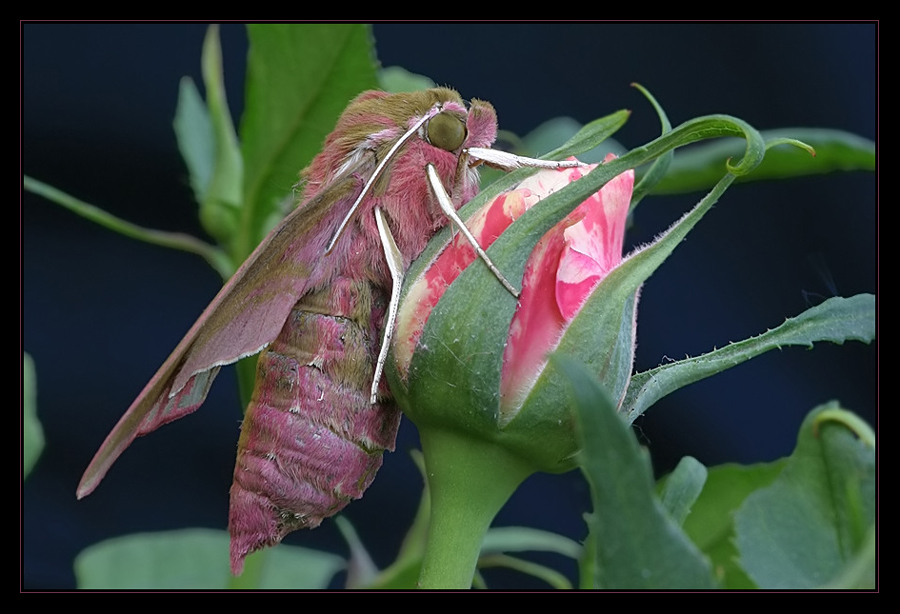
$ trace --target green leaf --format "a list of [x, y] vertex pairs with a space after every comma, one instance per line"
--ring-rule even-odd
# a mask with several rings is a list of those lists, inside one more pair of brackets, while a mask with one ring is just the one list
[[[786, 137], [797, 139], [813, 147], [816, 152], [815, 158], [802, 150], [792, 147], [778, 147], [767, 152], [765, 159], [754, 172], [739, 178], [739, 182], [775, 179], [853, 170], [874, 171], [876, 167], [875, 144], [867, 139], [843, 131], [819, 128], [786, 128], [760, 132], [766, 141]], [[715, 183], [721, 175], [721, 167], [724, 160], [741, 155], [742, 143], [732, 138], [721, 141], [703, 144], [678, 152], [666, 176], [653, 190], [653, 194], [671, 194], [705, 190]]]
[[752, 338], [732, 344], [701, 356], [666, 364], [634, 376], [630, 383], [622, 408], [631, 423], [658, 400], [680, 388], [730, 368], [770, 350], [787, 345], [803, 345], [811, 347], [815, 342], [826, 341], [841, 344], [848, 339], [870, 343], [875, 337], [875, 295], [861, 294], [850, 298], [834, 297], [787, 320], [780, 326]]
[[[79, 589], [224, 589], [233, 582], [229, 570], [229, 537], [226, 532], [206, 529], [186, 529], [177, 531], [128, 535], [108, 540], [87, 548], [75, 559], [75, 572]], [[267, 551], [258, 589], [325, 589], [333, 575], [345, 567], [345, 560], [333, 554], [297, 547], [280, 545]]]
[[33, 361], [29, 353], [23, 353], [22, 372], [23, 400], [22, 432], [23, 442], [23, 479], [27, 477], [39, 458], [45, 443], [42, 427], [37, 415], [36, 398], [36, 375]]
[[661, 494], [662, 505], [679, 525], [683, 524], [686, 517], [690, 514], [691, 508], [702, 490], [707, 477], [707, 470], [704, 465], [692, 457], [687, 456], [682, 458], [674, 471], [665, 481]]
[[649, 458], [615, 410], [615, 405], [583, 365], [561, 354], [554, 354], [550, 360], [571, 380], [571, 397], [577, 413], [583, 447], [580, 456], [581, 467], [590, 486], [594, 510], [588, 517], [591, 545], [587, 550], [593, 558], [582, 567], [592, 574], [592, 588], [621, 589], [710, 588], [714, 586], [707, 561], [664, 509], [655, 495]]
[[737, 562], [737, 550], [734, 544], [734, 527], [733, 514], [750, 494], [758, 489], [769, 485], [781, 472], [785, 464], [784, 459], [771, 463], [764, 463], [747, 466], [732, 464], [722, 465], [708, 469], [707, 478], [702, 491], [692, 506], [691, 512], [684, 521], [683, 528], [690, 538], [711, 561], [716, 579], [724, 589], [750, 589], [757, 588]]
[[283, 203], [292, 197], [292, 189], [298, 183], [299, 173], [320, 150], [326, 136], [334, 128], [337, 118], [351, 100], [362, 91], [377, 87], [376, 69], [369, 27], [361, 24], [257, 24], [248, 26], [250, 45], [244, 114], [240, 131], [245, 174], [242, 237], [233, 255], [243, 260], [284, 213]]
[[[868, 426], [834, 402], [818, 407], [809, 414], [801, 427], [796, 448], [778, 478], [769, 486], [750, 495], [735, 515], [736, 542], [740, 555], [740, 563], [752, 579], [762, 588], [805, 589], [825, 586], [859, 565], [858, 554], [869, 550], [870, 534], [875, 522], [876, 497], [874, 436]], [[869, 577], [853, 579], [854, 587], [862, 580], [875, 587], [875, 573]], [[874, 551], [871, 551], [872, 561], [868, 567], [874, 571]]]

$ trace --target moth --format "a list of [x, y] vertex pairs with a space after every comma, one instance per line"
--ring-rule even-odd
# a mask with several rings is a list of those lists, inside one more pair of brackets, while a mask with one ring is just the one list
[[239, 575], [245, 557], [254, 550], [276, 544], [292, 530], [315, 527], [364, 493], [381, 464], [383, 451], [393, 449], [401, 416], [381, 375], [387, 357], [404, 271], [438, 229], [452, 220], [509, 292], [517, 294], [464, 227], [455, 210], [478, 193], [478, 164], [485, 163], [508, 170], [521, 166], [561, 168], [578, 162], [549, 162], [515, 156], [490, 149], [497, 132], [496, 112], [488, 102], [473, 100], [468, 107], [453, 89], [438, 88], [414, 93], [365, 92], [350, 103], [310, 166], [301, 173], [306, 185], [298, 206], [268, 235], [220, 291], [109, 434], [85, 472], [76, 492], [79, 499], [91, 493], [131, 441], [195, 410], [203, 401], [220, 367], [260, 352], [255, 390], [242, 423], [230, 500], [231, 569]]

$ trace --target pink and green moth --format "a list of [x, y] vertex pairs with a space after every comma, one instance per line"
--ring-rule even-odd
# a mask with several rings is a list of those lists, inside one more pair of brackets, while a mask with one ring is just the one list
[[[315, 527], [364, 493], [382, 462], [382, 451], [393, 450], [400, 416], [382, 376], [405, 269], [437, 231], [451, 219], [463, 234], [472, 237], [454, 211], [478, 193], [477, 164], [484, 163], [509, 170], [519, 166], [562, 167], [578, 162], [548, 162], [515, 156], [490, 149], [497, 132], [496, 113], [489, 103], [473, 100], [468, 108], [454, 90], [440, 88], [414, 93], [365, 92], [350, 103], [314, 161], [302, 174], [306, 184], [300, 203], [262, 242], [216, 296], [106, 438], [76, 489], [78, 498], [91, 494], [120, 454], [138, 437], [189, 413], [201, 405], [220, 367], [260, 352], [255, 390], [243, 421], [230, 497], [231, 569], [238, 575], [249, 552], [278, 543], [291, 530]], [[481, 259], [513, 294], [518, 294], [470, 237]]]

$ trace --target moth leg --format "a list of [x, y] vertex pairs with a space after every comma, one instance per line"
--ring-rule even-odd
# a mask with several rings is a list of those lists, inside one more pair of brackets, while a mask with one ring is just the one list
[[494, 264], [458, 215], [433, 165], [428, 164], [426, 168], [428, 180], [432, 190], [445, 214], [456, 226], [472, 246], [478, 255], [504, 287], [515, 297], [519, 298], [519, 291], [515, 289]]
[[375, 216], [381, 242], [392, 280], [392, 289], [384, 329], [384, 334], [381, 347], [375, 368], [370, 397], [370, 402], [375, 405], [377, 391], [386, 361], [399, 307], [401, 289], [404, 276], [403, 257], [392, 235], [385, 216], [381, 208], [375, 207]]
[[477, 148], [473, 147], [466, 150], [469, 156], [477, 159], [492, 167], [510, 171], [525, 167], [554, 169], [569, 168], [586, 166], [588, 165], [576, 160], [565, 160], [561, 161], [547, 160], [526, 157], [488, 148]]

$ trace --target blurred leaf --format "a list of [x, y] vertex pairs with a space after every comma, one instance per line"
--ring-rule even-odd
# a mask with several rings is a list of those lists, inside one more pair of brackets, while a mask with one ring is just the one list
[[876, 528], [873, 524], [869, 529], [862, 547], [854, 554], [852, 559], [845, 564], [843, 569], [839, 575], [826, 584], [825, 589], [871, 589], [876, 588], [877, 568], [877, 551]]
[[424, 458], [421, 450], [411, 450], [410, 454], [420, 473], [423, 480], [423, 489], [416, 515], [402, 543], [397, 557], [392, 564], [383, 570], [379, 577], [375, 579], [370, 588], [390, 589], [407, 589], [416, 587], [420, 574], [425, 551], [431, 508], [430, 493], [425, 473]]
[[334, 518], [339, 531], [350, 548], [350, 558], [347, 564], [347, 575], [346, 588], [364, 588], [373, 582], [378, 575], [378, 569], [349, 520], [340, 514]]
[[[86, 549], [75, 559], [75, 572], [79, 589], [225, 589], [233, 581], [229, 569], [229, 537], [226, 532], [206, 529], [186, 529], [167, 532], [134, 534], [107, 540]], [[258, 589], [319, 589], [326, 588], [334, 574], [345, 567], [345, 559], [329, 553], [291, 546], [280, 545], [267, 552]]]
[[737, 550], [734, 544], [734, 526], [733, 515], [749, 494], [771, 483], [781, 472], [785, 464], [784, 460], [747, 466], [730, 464], [709, 468], [704, 487], [683, 524], [683, 528], [692, 540], [711, 561], [715, 578], [723, 588], [736, 589], [758, 588], [747, 576], [737, 562]]
[[482, 547], [482, 555], [500, 553], [534, 551], [552, 552], [576, 559], [582, 555], [581, 545], [565, 536], [547, 531], [525, 527], [492, 527], [486, 533]]
[[[202, 72], [206, 93], [213, 140], [214, 166], [204, 199], [200, 203], [200, 219], [204, 228], [221, 243], [229, 247], [229, 252], [233, 254], [232, 245], [239, 220], [239, 212], [243, 202], [243, 164], [240, 146], [228, 105], [225, 91], [221, 49], [217, 25], [212, 25], [208, 29], [204, 42], [201, 60]], [[236, 268], [241, 263], [242, 253], [234, 260]]]
[[562, 535], [528, 527], [494, 527], [489, 529], [485, 536], [478, 564], [479, 569], [491, 567], [505, 567], [541, 579], [555, 589], [572, 589], [571, 583], [564, 575], [549, 567], [505, 554], [511, 552], [548, 552], [562, 555], [577, 560], [582, 556], [583, 549], [580, 544]]
[[[180, 85], [179, 98], [174, 125], [180, 150], [187, 164], [196, 199], [199, 204], [200, 219], [204, 229], [222, 245], [230, 248], [235, 235], [242, 198], [243, 165], [240, 148], [228, 106], [225, 91], [221, 49], [217, 25], [210, 25], [204, 40], [201, 63], [207, 99], [205, 106], [191, 79], [183, 78]], [[240, 260], [234, 260], [233, 270], [240, 264]]]
[[180, 153], [188, 169], [191, 187], [196, 201], [200, 203], [205, 200], [207, 189], [213, 173], [214, 161], [214, 146], [211, 122], [204, 102], [193, 80], [184, 76], [179, 83], [179, 91], [175, 117], [173, 124]]
[[616, 132], [626, 123], [630, 116], [630, 111], [620, 110], [595, 120], [585, 125], [560, 146], [541, 156], [545, 159], [562, 159], [573, 155], [577, 156], [584, 155], [591, 150], [604, 155], [610, 151], [616, 152], [614, 148], [622, 146], [616, 141], [606, 144], [612, 135]]
[[[872, 559], [861, 567], [874, 571], [874, 550], [868, 547], [870, 533], [875, 524], [876, 491], [874, 433], [855, 416], [840, 408], [837, 403], [829, 403], [810, 412], [800, 429], [797, 445], [782, 472], [772, 484], [751, 494], [735, 514], [736, 543], [740, 554], [740, 563], [752, 579], [762, 588], [797, 589], [822, 587], [860, 565], [856, 554], [870, 552]], [[858, 587], [861, 582], [874, 589], [875, 573], [867, 578], [853, 577], [852, 585], [840, 588]]]
[[333, 129], [339, 116], [353, 98], [363, 90], [377, 88], [375, 59], [369, 27], [361, 24], [253, 24], [248, 26], [250, 44], [244, 113], [240, 131], [245, 174], [242, 237], [234, 256], [246, 257], [284, 213], [280, 204], [292, 197], [292, 189], [299, 181], [299, 173], [320, 150], [325, 138]]
[[[523, 138], [524, 146], [526, 150], [525, 155], [534, 156], [540, 156], [554, 150], [574, 137], [583, 127], [580, 123], [569, 117], [558, 117], [546, 121], [533, 130]], [[618, 156], [627, 151], [620, 143], [613, 139], [605, 139], [593, 148], [578, 154], [579, 161], [590, 163], [602, 163], [608, 153], [613, 153]], [[623, 113], [620, 117], [627, 118], [627, 114]]]
[[875, 295], [861, 294], [849, 298], [833, 297], [793, 318], [789, 318], [781, 325], [755, 337], [738, 342], [700, 356], [666, 364], [635, 375], [631, 379], [621, 411], [627, 414], [629, 422], [633, 421], [657, 401], [675, 390], [730, 368], [772, 349], [778, 349], [786, 345], [799, 345], [812, 346], [815, 342], [826, 341], [841, 344], [849, 339], [870, 343], [875, 337]]
[[[792, 147], [776, 147], [767, 152], [764, 160], [753, 172], [738, 179], [738, 182], [756, 181], [857, 170], [874, 171], [876, 167], [875, 143], [849, 132], [820, 128], [786, 128], [774, 130], [760, 131], [766, 141], [785, 137], [797, 139], [813, 147], [816, 152], [815, 158], [805, 151]], [[735, 139], [724, 139], [720, 141], [706, 143], [678, 151], [667, 175], [653, 190], [653, 194], [666, 194], [683, 193], [704, 190], [715, 184], [721, 176], [726, 159], [742, 156], [743, 142]]]
[[22, 418], [23, 472], [23, 479], [27, 477], [39, 458], [45, 443], [42, 427], [37, 415], [36, 398], [36, 375], [33, 361], [29, 353], [23, 353], [22, 376], [23, 414]]
[[[560, 118], [549, 120], [521, 139], [508, 132], [501, 132], [500, 137], [511, 141], [506, 148], [522, 155], [537, 156], [541, 158], [559, 160], [573, 155], [586, 162], [596, 161], [601, 163], [609, 151], [623, 151], [622, 146], [610, 137], [624, 125], [630, 116], [630, 111], [621, 110], [581, 126], [571, 118]], [[536, 171], [536, 169], [524, 168], [511, 173], [489, 168], [481, 168], [482, 186], [490, 186], [482, 192], [486, 195], [484, 201], [515, 185]], [[460, 213], [465, 220], [467, 207]]]
[[391, 93], [396, 93], [422, 91], [436, 87], [435, 83], [429, 77], [410, 72], [403, 68], [398, 66], [389, 66], [381, 69], [378, 73], [378, 80], [381, 89]]
[[573, 401], [577, 413], [583, 444], [580, 460], [582, 470], [590, 486], [594, 509], [587, 519], [593, 545], [586, 551], [594, 557], [581, 567], [593, 575], [590, 587], [612, 589], [642, 589], [713, 588], [708, 561], [665, 511], [654, 493], [652, 470], [646, 451], [639, 446], [634, 435], [622, 420], [608, 396], [581, 364], [560, 354], [554, 354], [551, 361], [571, 379]]
[[[567, 590], [572, 588], [571, 582], [561, 573], [549, 567], [519, 558], [501, 554], [493, 554], [480, 557], [479, 562], [479, 569], [494, 567], [504, 567], [542, 580], [554, 588], [560, 590]], [[483, 578], [479, 583], [483, 584]]]
[[660, 496], [663, 506], [672, 517], [679, 525], [683, 525], [685, 519], [690, 513], [691, 509], [701, 492], [707, 477], [707, 470], [704, 465], [692, 457], [687, 456], [682, 458], [676, 468], [666, 479]]

